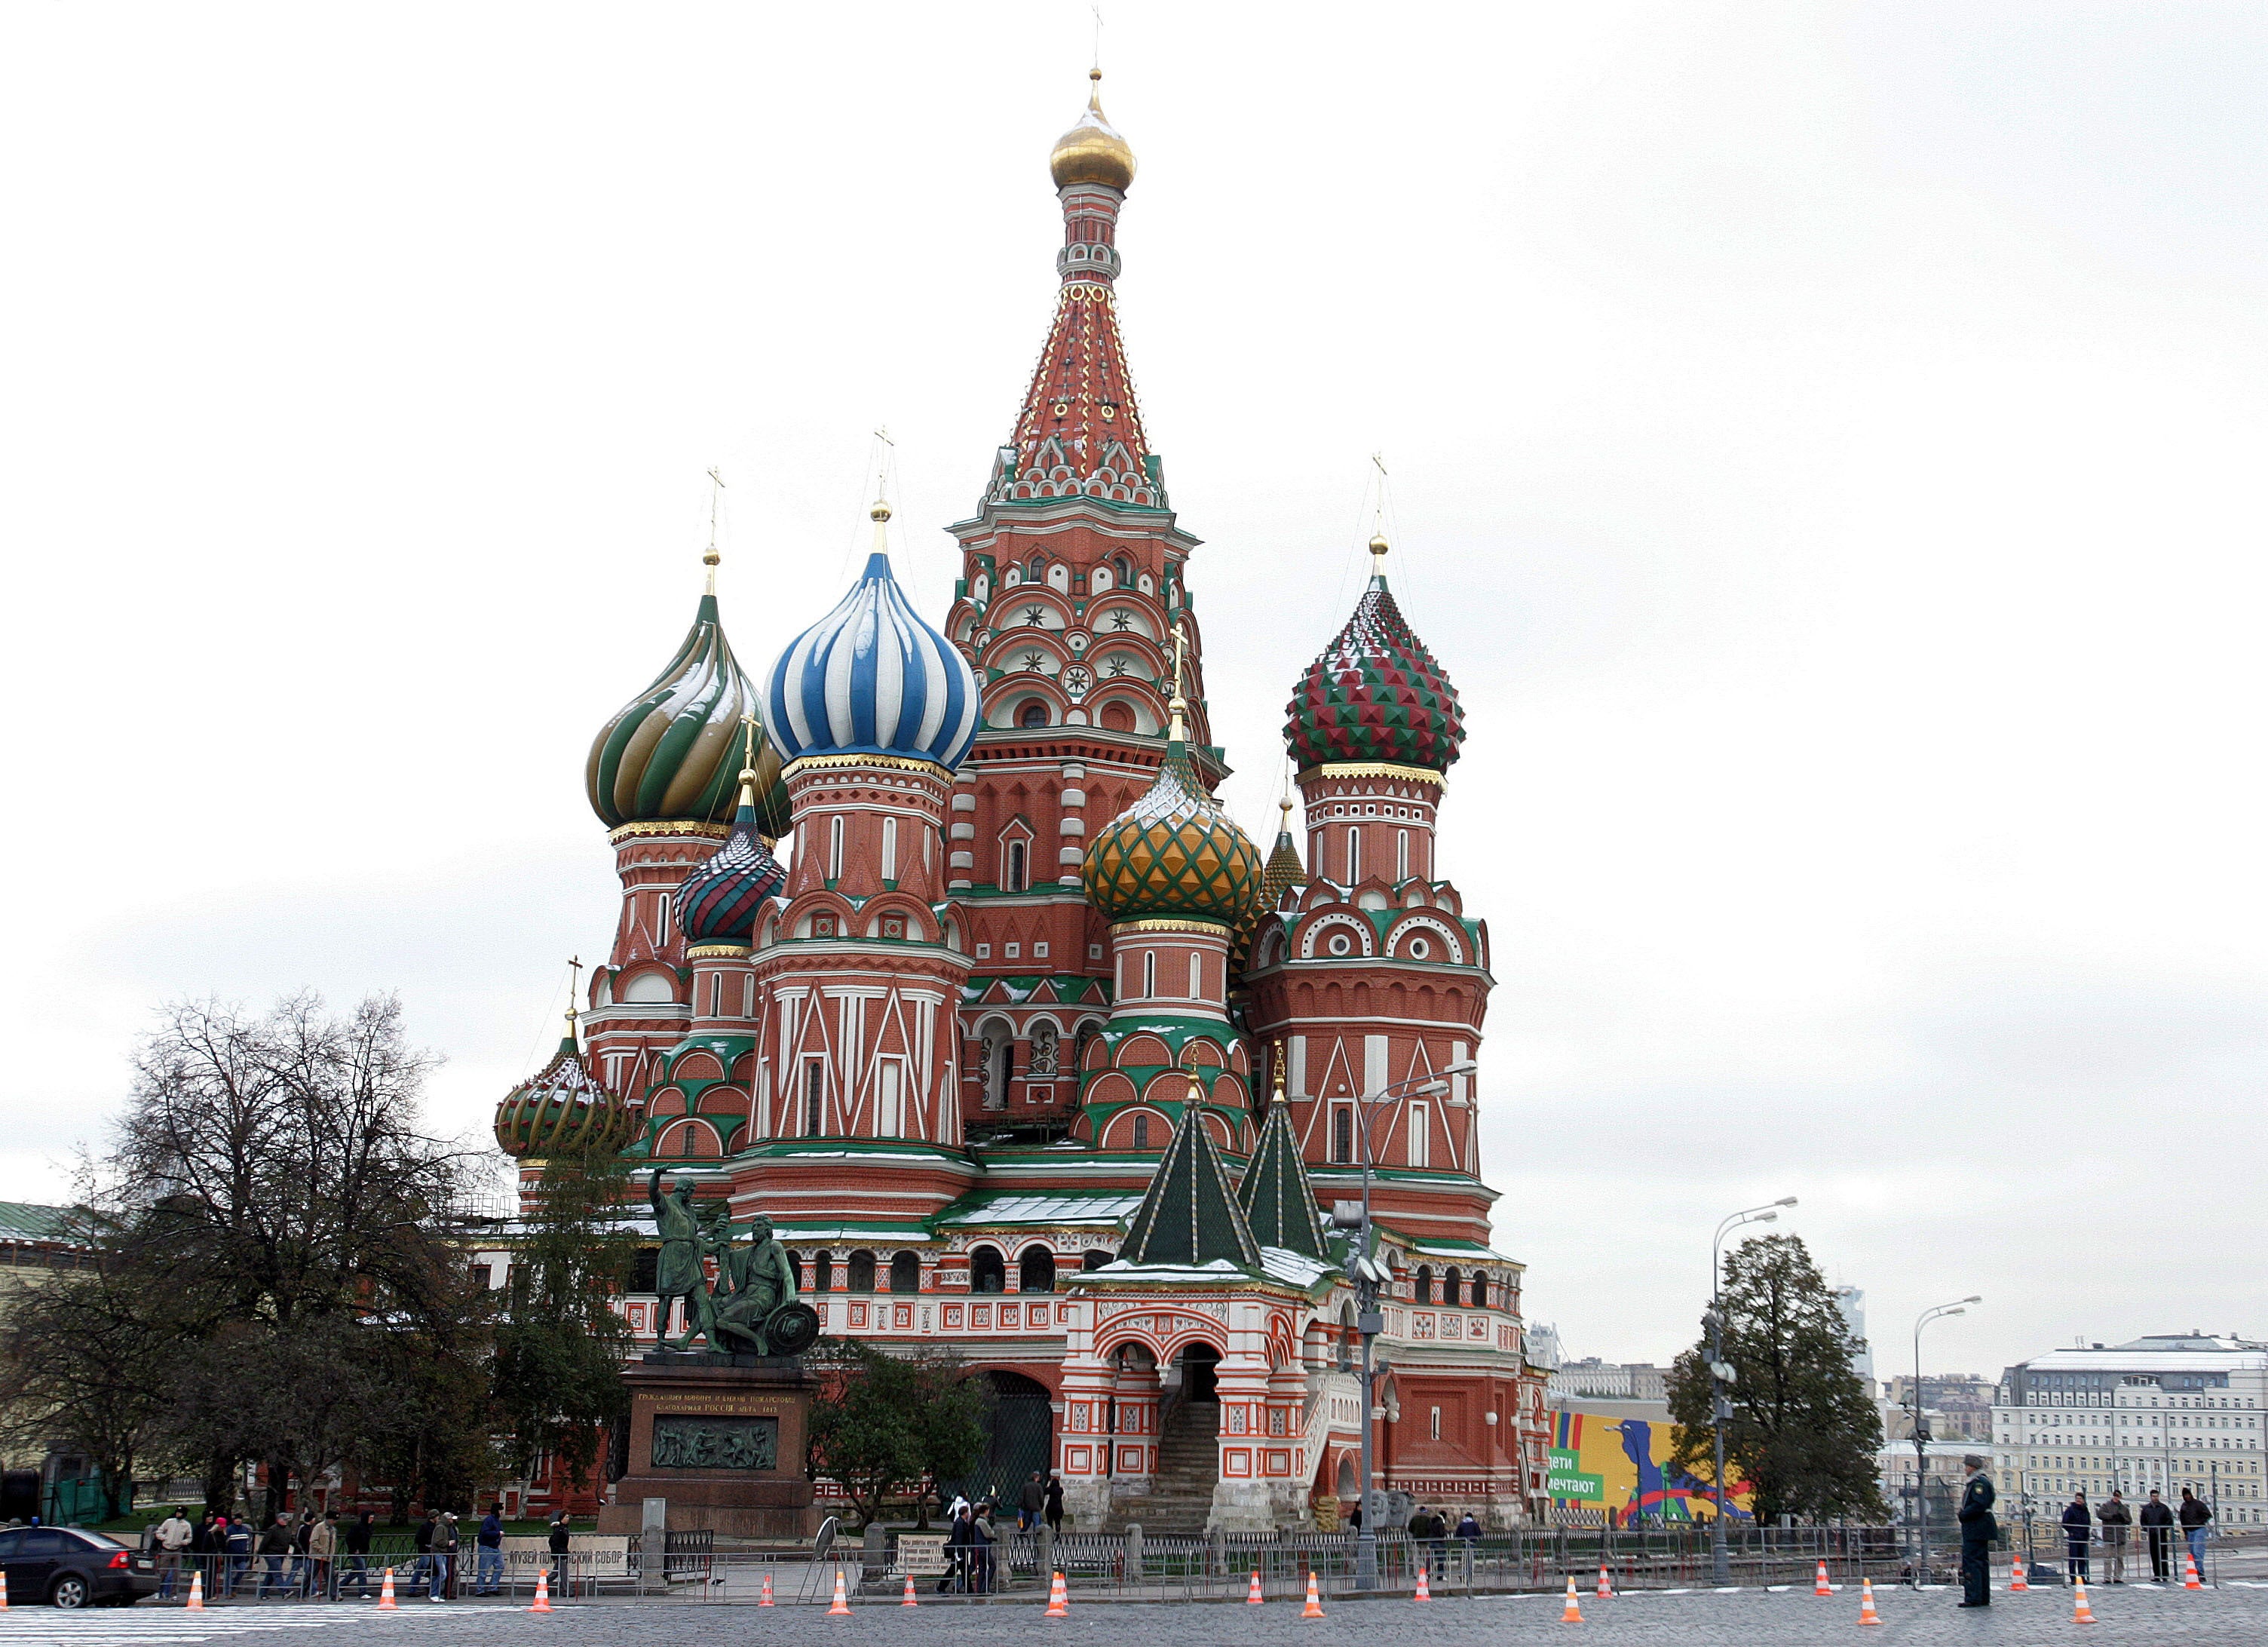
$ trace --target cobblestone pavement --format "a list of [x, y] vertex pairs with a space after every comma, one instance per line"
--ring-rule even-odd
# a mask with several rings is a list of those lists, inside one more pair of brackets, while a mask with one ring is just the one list
[[1857, 1597], [1847, 1592], [1822, 1599], [1800, 1590], [1640, 1593], [1608, 1601], [1582, 1597], [1583, 1625], [1562, 1624], [1560, 1596], [1357, 1602], [1333, 1599], [1322, 1621], [1302, 1620], [1298, 1603], [1079, 1604], [1066, 1621], [1045, 1621], [1040, 1601], [1021, 1597], [978, 1604], [925, 1604], [917, 1611], [870, 1600], [845, 1621], [817, 1609], [612, 1602], [564, 1607], [546, 1618], [498, 1606], [416, 1604], [388, 1616], [357, 1603], [331, 1607], [222, 1608], [191, 1615], [173, 1607], [59, 1614], [48, 1608], [15, 1607], [0, 1615], [0, 1647], [158, 1647], [208, 1641], [220, 1647], [512, 1647], [555, 1642], [560, 1647], [716, 1647], [814, 1643], [839, 1631], [845, 1642], [925, 1647], [939, 1640], [1006, 1647], [1044, 1642], [1076, 1647], [1211, 1647], [1226, 1640], [1345, 1647], [1526, 1643], [1717, 1644], [1807, 1647], [1811, 1643], [1988, 1643], [2022, 1647], [2072, 1639], [2100, 1643], [2243, 1643], [2268, 1641], [2268, 1585], [2240, 1584], [2199, 1593], [2126, 1586], [2089, 1591], [2097, 1624], [2074, 1625], [2069, 1590], [1999, 1596], [1989, 1611], [1959, 1611], [1955, 1591], [1877, 1590], [1882, 1629], [1859, 1634]]

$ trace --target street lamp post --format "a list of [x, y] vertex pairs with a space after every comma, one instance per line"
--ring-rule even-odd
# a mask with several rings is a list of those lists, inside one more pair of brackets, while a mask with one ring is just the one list
[[[1358, 1590], [1374, 1590], [1377, 1584], [1377, 1550], [1373, 1500], [1375, 1380], [1374, 1340], [1383, 1329], [1383, 1315], [1379, 1307], [1379, 1287], [1384, 1276], [1376, 1261], [1371, 1207], [1373, 1160], [1371, 1112], [1380, 1105], [1449, 1091], [1449, 1077], [1476, 1072], [1477, 1062], [1467, 1060], [1449, 1065], [1436, 1075], [1410, 1078], [1357, 1099], [1363, 1198], [1353, 1227], [1359, 1238], [1359, 1254], [1354, 1266], [1358, 1311], [1357, 1326], [1361, 1340], [1362, 1419], [1360, 1428], [1361, 1519], [1357, 1540], [1355, 1580]], [[1334, 1226], [1347, 1229], [1348, 1222], [1335, 1210]]]
[[1725, 1451], [1724, 1424], [1733, 1413], [1727, 1391], [1734, 1382], [1734, 1370], [1724, 1358], [1720, 1258], [1722, 1239], [1729, 1231], [1745, 1224], [1776, 1222], [1779, 1208], [1797, 1206], [1797, 1198], [1790, 1196], [1771, 1204], [1734, 1213], [1719, 1222], [1712, 1240], [1712, 1303], [1703, 1322], [1710, 1336], [1711, 1424], [1713, 1434], [1713, 1494], [1717, 1510], [1712, 1520], [1711, 1540], [1713, 1582], [1720, 1586], [1730, 1584], [1729, 1554], [1726, 1536]]
[[1911, 1399], [1917, 1470], [1915, 1494], [1916, 1518], [1916, 1555], [1912, 1566], [1914, 1587], [1918, 1590], [1926, 1582], [1928, 1569], [1926, 1485], [1926, 1444], [1931, 1438], [1924, 1416], [1920, 1346], [1922, 1328], [1934, 1319], [1965, 1313], [1966, 1305], [1981, 1303], [1981, 1296], [1971, 1296], [1954, 1304], [1937, 1306], [1924, 1311], [1917, 1320], [1913, 1334], [1915, 1374]]

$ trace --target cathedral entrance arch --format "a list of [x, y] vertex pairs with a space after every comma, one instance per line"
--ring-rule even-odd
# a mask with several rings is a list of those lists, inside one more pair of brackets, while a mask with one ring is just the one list
[[939, 1483], [947, 1503], [956, 1492], [976, 1503], [990, 1496], [1012, 1516], [1020, 1489], [1034, 1470], [1044, 1474], [1052, 1467], [1054, 1453], [1052, 1400], [1047, 1386], [1023, 1374], [996, 1368], [972, 1375], [985, 1386], [984, 1451], [976, 1468], [957, 1481]]
[[1217, 1369], [1221, 1357], [1219, 1350], [1208, 1342], [1196, 1341], [1188, 1345], [1176, 1355], [1174, 1363], [1180, 1370], [1181, 1398], [1184, 1402], [1212, 1402], [1218, 1400]]

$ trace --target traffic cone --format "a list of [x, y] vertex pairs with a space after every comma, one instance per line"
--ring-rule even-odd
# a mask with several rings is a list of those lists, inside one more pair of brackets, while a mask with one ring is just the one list
[[1830, 1582], [1827, 1564], [1822, 1560], [1817, 1562], [1814, 1595], [1819, 1597], [1827, 1597], [1833, 1595], [1833, 1588]]
[[1612, 1599], [1613, 1594], [1609, 1567], [1603, 1562], [1600, 1568], [1594, 1598], [1601, 1599]]
[[2193, 1552], [2184, 1552], [2184, 1576], [2183, 1587], [2188, 1590], [2203, 1590], [2203, 1586]]
[[394, 1569], [389, 1567], [384, 1569], [378, 1610], [398, 1610], [394, 1590]]
[[549, 1595], [548, 1582], [548, 1569], [539, 1569], [533, 1604], [528, 1611], [537, 1614], [550, 1614], [553, 1610]]
[[2092, 1623], [2096, 1621], [2089, 1606], [2085, 1581], [2082, 1577], [2075, 1583], [2073, 1623]]
[[0, 1611], [5, 1611], [8, 1606], [4, 1570], [0, 1570]]
[[2010, 1593], [2029, 1593], [2030, 1587], [2027, 1582], [2025, 1561], [2019, 1554], [2013, 1559], [2011, 1581], [2008, 1587]]
[[761, 1607], [775, 1607], [772, 1575], [770, 1571], [766, 1571], [762, 1577], [760, 1599], [757, 1605]]
[[1862, 1577], [1862, 1604], [1859, 1622], [1860, 1626], [1880, 1625], [1883, 1622], [1877, 1612], [1871, 1587], [1871, 1579]]
[[1422, 1565], [1417, 1570], [1416, 1586], [1413, 1599], [1419, 1602], [1431, 1601], [1427, 1569]]
[[1312, 1569], [1309, 1573], [1307, 1597], [1301, 1617], [1320, 1619], [1325, 1616], [1324, 1611], [1321, 1605], [1317, 1576]]
[[1251, 1605], [1262, 1605], [1264, 1601], [1259, 1571], [1256, 1569], [1252, 1572], [1247, 1602]]
[[[205, 1610], [205, 1605], [202, 1586], [202, 1569], [193, 1569], [192, 1579], [184, 1610]], [[0, 1607], [5, 1606], [4, 1577], [0, 1576]]]
[[902, 1607], [914, 1607], [918, 1605], [914, 1580], [911, 1575], [905, 1577]]
[[1058, 1569], [1053, 1576], [1049, 1603], [1043, 1616], [1049, 1618], [1064, 1618], [1068, 1616], [1068, 1603], [1067, 1590], [1064, 1574]]
[[836, 1569], [833, 1602], [828, 1610], [828, 1616], [849, 1616], [850, 1612], [847, 1600], [843, 1569], [839, 1566]]
[[1583, 1621], [1580, 1610], [1575, 1582], [1571, 1573], [1568, 1578], [1561, 1623], [1580, 1623]]

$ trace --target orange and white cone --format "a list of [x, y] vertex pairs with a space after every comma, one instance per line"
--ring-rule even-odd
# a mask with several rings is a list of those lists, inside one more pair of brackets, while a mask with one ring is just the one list
[[1249, 1605], [1263, 1605], [1264, 1600], [1259, 1571], [1256, 1569], [1252, 1571], [1247, 1600]]
[[1571, 1573], [1568, 1578], [1561, 1623], [1580, 1623], [1583, 1621], [1580, 1608], [1575, 1582]]
[[1594, 1598], [1601, 1599], [1613, 1599], [1613, 1593], [1609, 1566], [1602, 1562], [1599, 1569], [1599, 1574]]
[[1053, 1575], [1049, 1602], [1043, 1616], [1049, 1618], [1064, 1618], [1068, 1616], [1068, 1602], [1067, 1589], [1064, 1574], [1059, 1570]]
[[761, 1607], [775, 1607], [772, 1575], [768, 1571], [762, 1576], [760, 1598], [757, 1605]]
[[901, 1604], [902, 1607], [914, 1607], [918, 1605], [914, 1579], [909, 1575], [905, 1577], [903, 1593]]
[[377, 1605], [379, 1610], [399, 1610], [395, 1596], [394, 1569], [389, 1566], [383, 1572], [380, 1596]]
[[2183, 1587], [2188, 1590], [2203, 1590], [2203, 1586], [2193, 1551], [2184, 1553], [2184, 1576]]
[[528, 1611], [537, 1614], [549, 1614], [554, 1610], [549, 1599], [548, 1584], [548, 1569], [539, 1569], [533, 1603]]
[[1858, 1622], [1862, 1626], [1879, 1626], [1883, 1622], [1877, 1611], [1871, 1587], [1871, 1579], [1862, 1577], [1861, 1612]]
[[1322, 1618], [1326, 1615], [1321, 1604], [1317, 1576], [1312, 1569], [1309, 1573], [1306, 1600], [1301, 1618]]
[[1814, 1595], [1819, 1597], [1831, 1596], [1834, 1592], [1830, 1581], [1827, 1564], [1822, 1560], [1817, 1562]]
[[828, 1616], [849, 1616], [850, 1610], [847, 1599], [843, 1569], [838, 1566], [836, 1570], [833, 1602], [828, 1610]]
[[0, 1570], [0, 1611], [4, 1611], [8, 1606], [4, 1570]]
[[2013, 1559], [2011, 1581], [2008, 1587], [2010, 1593], [2029, 1593], [2030, 1587], [2027, 1581], [2026, 1565], [2022, 1556], [2019, 1555]]
[[1421, 1602], [1431, 1601], [1427, 1569], [1422, 1565], [1418, 1569], [1413, 1599]]
[[[205, 1610], [205, 1605], [202, 1586], [202, 1569], [193, 1570], [192, 1579], [185, 1606], [185, 1610]], [[5, 1606], [4, 1578], [0, 1578], [0, 1606]]]
[[2096, 1621], [2088, 1604], [2085, 1580], [2081, 1578], [2075, 1583], [2073, 1623], [2093, 1623]]

